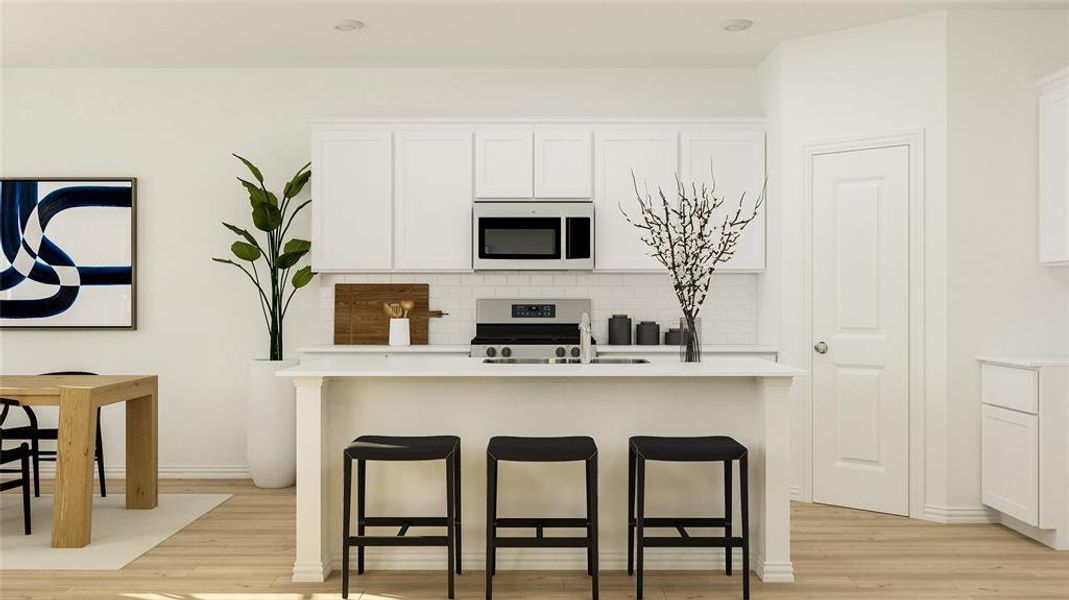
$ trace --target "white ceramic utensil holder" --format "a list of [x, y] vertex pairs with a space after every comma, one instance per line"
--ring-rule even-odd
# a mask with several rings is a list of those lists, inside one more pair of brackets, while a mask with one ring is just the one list
[[389, 346], [410, 346], [410, 322], [408, 318], [391, 318], [389, 332]]

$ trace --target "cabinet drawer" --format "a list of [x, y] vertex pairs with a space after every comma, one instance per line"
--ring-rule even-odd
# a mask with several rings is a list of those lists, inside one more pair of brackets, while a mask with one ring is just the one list
[[982, 367], [982, 402], [986, 404], [1006, 408], [1031, 414], [1038, 414], [1038, 373], [1034, 370], [999, 366], [985, 363]]
[[985, 404], [982, 408], [981, 448], [982, 474], [982, 503], [1001, 512], [1034, 526], [1039, 523], [1039, 476], [1038, 417]]

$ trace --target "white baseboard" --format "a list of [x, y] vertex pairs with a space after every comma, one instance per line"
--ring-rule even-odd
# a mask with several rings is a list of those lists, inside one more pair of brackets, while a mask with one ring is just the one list
[[[248, 465], [160, 465], [157, 470], [159, 478], [164, 479], [246, 479], [250, 478]], [[113, 477], [119, 479], [125, 478], [125, 466], [105, 466], [105, 475], [109, 478]], [[55, 471], [55, 462], [42, 462], [41, 467], [41, 477], [46, 478], [53, 478]]]
[[[498, 550], [498, 570], [584, 570], [586, 566], [586, 549], [534, 549], [504, 548]], [[375, 548], [367, 550], [365, 561], [367, 570], [442, 570], [446, 566], [445, 548]], [[723, 570], [726, 565], [723, 550], [689, 549], [646, 549], [644, 565], [647, 570]], [[794, 582], [793, 566], [789, 563], [763, 564], [755, 557], [751, 558], [751, 568], [765, 582]], [[626, 552], [603, 552], [599, 556], [599, 569], [603, 571], [626, 570]], [[485, 552], [481, 550], [463, 552], [463, 565], [465, 569], [482, 570], [485, 564]], [[733, 568], [742, 570], [741, 549], [737, 548], [733, 550]], [[341, 554], [331, 555], [331, 568], [337, 571], [341, 569]], [[351, 568], [355, 568], [355, 548], [351, 552]]]
[[925, 505], [920, 519], [947, 524], [962, 524], [999, 523], [997, 512], [982, 506], [966, 507], [952, 507]]

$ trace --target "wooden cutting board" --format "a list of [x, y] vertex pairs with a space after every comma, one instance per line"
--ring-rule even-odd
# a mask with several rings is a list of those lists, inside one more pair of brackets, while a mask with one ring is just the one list
[[443, 316], [442, 312], [429, 310], [429, 284], [336, 284], [334, 290], [334, 343], [340, 345], [387, 345], [389, 340], [389, 316], [383, 311], [383, 304], [411, 300], [415, 303], [415, 308], [409, 313], [411, 345], [428, 345], [429, 318]]

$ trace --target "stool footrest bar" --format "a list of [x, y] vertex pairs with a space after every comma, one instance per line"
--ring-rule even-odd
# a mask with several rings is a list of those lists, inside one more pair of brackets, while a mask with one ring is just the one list
[[640, 539], [640, 544], [644, 547], [710, 547], [714, 548], [735, 547], [742, 547], [743, 541], [741, 537], [733, 537], [729, 538], [723, 537], [644, 537]]
[[589, 524], [587, 520], [583, 518], [498, 518], [496, 521], [496, 527], [517, 528], [586, 528]]
[[393, 536], [349, 536], [349, 544], [352, 546], [448, 546], [448, 536], [407, 536], [403, 537]]
[[412, 527], [435, 526], [446, 526], [448, 522], [446, 517], [366, 517], [361, 523], [366, 526], [407, 526]]
[[583, 548], [588, 547], [590, 543], [587, 538], [569, 537], [496, 537], [494, 540], [494, 546], [501, 548], [535, 548], [544, 547], [567, 548]]
[[[645, 517], [644, 522], [644, 528], [659, 527], [677, 528], [680, 527], [705, 527], [720, 528], [725, 527], [728, 523], [726, 518], [677, 518], [655, 517]], [[631, 524], [636, 525], [638, 520], [632, 519]]]

